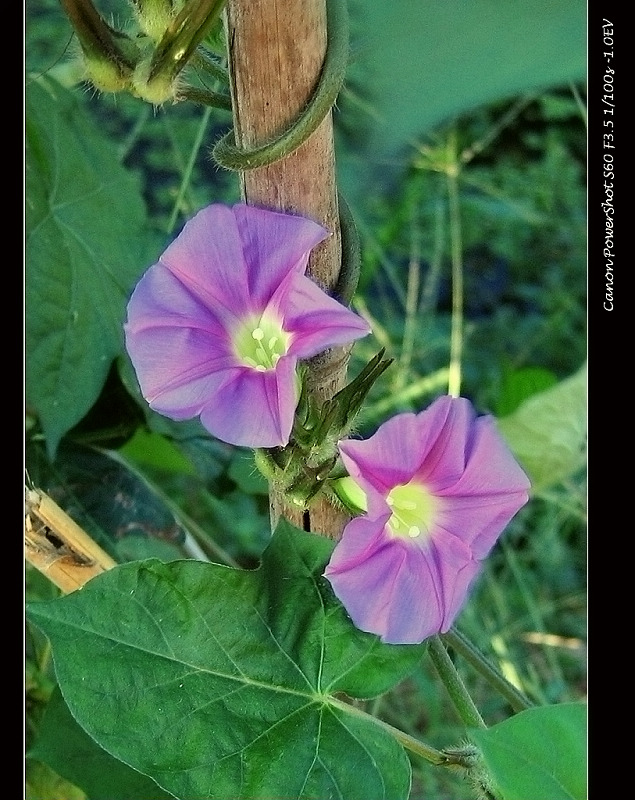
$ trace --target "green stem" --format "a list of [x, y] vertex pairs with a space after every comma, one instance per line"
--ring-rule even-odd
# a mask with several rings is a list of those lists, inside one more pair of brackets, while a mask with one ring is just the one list
[[350, 305], [358, 284], [361, 267], [361, 249], [359, 235], [352, 212], [342, 193], [338, 191], [338, 204], [341, 239], [341, 267], [337, 282], [332, 295], [344, 305]]
[[168, 28], [157, 46], [153, 55], [150, 68], [149, 81], [157, 77], [160, 73], [174, 77], [186, 66], [198, 46], [208, 33], [212, 25], [223, 10], [225, 0], [191, 0], [182, 9]]
[[131, 151], [146, 123], [150, 114], [150, 105], [145, 103], [141, 105], [139, 114], [130, 132], [118, 147], [118, 159], [121, 164]]
[[475, 727], [486, 728], [485, 723], [450, 658], [444, 645], [439, 636], [433, 636], [429, 641], [428, 652], [433, 663], [461, 719], [467, 727]]
[[446, 173], [449, 200], [452, 276], [452, 310], [448, 394], [455, 397], [460, 396], [461, 382], [461, 370], [463, 335], [463, 271], [461, 225], [458, 183], [459, 166], [456, 147], [456, 131], [452, 130], [450, 142], [452, 162], [448, 166]]
[[505, 698], [515, 712], [519, 712], [532, 707], [531, 701], [515, 687], [499, 672], [467, 637], [453, 627], [450, 631], [440, 637], [460, 655], [496, 690]]
[[205, 73], [211, 78], [220, 82], [225, 87], [229, 87], [229, 75], [227, 69], [215, 61], [208, 53], [201, 51], [196, 51], [193, 55], [191, 61], [192, 67]]
[[210, 116], [211, 108], [206, 108], [201, 121], [194, 144], [191, 151], [189, 160], [185, 168], [178, 194], [174, 204], [171, 216], [168, 225], [168, 233], [172, 232], [176, 223], [176, 219], [180, 208], [188, 185], [190, 181], [194, 166]]
[[570, 83], [570, 87], [579, 109], [582, 118], [586, 129], [587, 126], [587, 113], [586, 106], [580, 95], [578, 90], [574, 83]]
[[268, 143], [250, 150], [244, 150], [233, 144], [234, 134], [232, 129], [214, 147], [212, 153], [214, 159], [220, 166], [230, 170], [242, 171], [266, 166], [290, 154], [300, 147], [319, 126], [332, 107], [344, 81], [348, 59], [349, 33], [347, 0], [327, 0], [327, 48], [318, 85], [307, 106], [295, 123], [277, 138]]
[[119, 44], [126, 38], [122, 34], [116, 31], [107, 24], [95, 8], [90, 0], [61, 0], [62, 5], [77, 35], [84, 53], [90, 56], [101, 58], [114, 64], [122, 71], [134, 69], [134, 62]]
[[40, 673], [45, 674], [48, 670], [52, 655], [52, 647], [50, 641], [47, 639], [44, 644], [41, 652], [37, 661], [38, 665], [38, 669]]
[[231, 110], [231, 98], [225, 94], [205, 89], [189, 86], [187, 86], [179, 89], [179, 98], [205, 106], [208, 108], [217, 108], [225, 110]]
[[521, 98], [500, 118], [496, 124], [491, 127], [483, 138], [475, 142], [461, 153], [460, 160], [461, 165], [465, 165], [489, 146], [500, 134], [505, 128], [509, 126], [524, 109], [535, 99], [535, 95], [528, 95]]
[[403, 331], [402, 350], [399, 361], [399, 369], [396, 373], [399, 377], [396, 383], [396, 390], [400, 390], [409, 383], [410, 371], [419, 322], [417, 312], [419, 302], [421, 258], [420, 253], [420, 245], [421, 233], [418, 221], [413, 213], [411, 221], [411, 235], [410, 256], [408, 270], [404, 327]]
[[406, 749], [436, 766], [458, 766], [468, 768], [469, 764], [460, 753], [447, 753], [436, 749], [424, 743], [384, 721], [369, 714], [356, 706], [331, 697], [328, 705], [336, 707], [344, 712], [364, 719], [368, 722], [374, 723], [388, 733]]

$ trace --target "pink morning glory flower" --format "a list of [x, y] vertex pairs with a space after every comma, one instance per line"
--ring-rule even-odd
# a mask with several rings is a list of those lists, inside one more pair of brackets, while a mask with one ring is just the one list
[[254, 448], [285, 446], [289, 440], [298, 398], [297, 363], [329, 348], [352, 341], [371, 332], [364, 320], [329, 296], [304, 274], [311, 249], [328, 236], [326, 229], [306, 218], [238, 204], [231, 207], [214, 203], [197, 213], [138, 283], [129, 302], [125, 333], [126, 343], [143, 395], [153, 410], [179, 421], [198, 416], [206, 429], [224, 442]]
[[443, 396], [420, 414], [402, 413], [388, 420], [366, 441], [343, 440], [339, 444], [340, 455], [350, 477], [346, 478], [365, 513], [348, 523], [324, 573], [357, 628], [379, 635], [385, 643], [418, 644], [432, 635], [448, 631], [462, 606], [483, 559], [487, 556], [508, 522], [528, 500], [529, 481], [504, 442], [491, 415], [478, 417], [468, 399]]

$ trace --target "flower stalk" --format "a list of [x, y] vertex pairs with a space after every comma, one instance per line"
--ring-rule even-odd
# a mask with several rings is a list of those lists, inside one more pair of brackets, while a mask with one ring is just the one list
[[176, 16], [165, 31], [152, 55], [149, 67], [148, 80], [153, 81], [162, 76], [173, 81], [190, 60], [198, 46], [206, 36], [222, 12], [226, 0], [190, 0]]
[[532, 702], [503, 676], [468, 638], [454, 627], [440, 637], [470, 664], [474, 670], [482, 676], [509, 704], [516, 713], [532, 707]]
[[91, 82], [100, 90], [114, 92], [120, 91], [127, 88], [140, 54], [139, 49], [131, 39], [109, 26], [95, 8], [90, 0], [61, 0], [62, 5], [77, 35]]
[[439, 636], [435, 635], [429, 640], [428, 652], [438, 674], [446, 688], [460, 718], [467, 727], [476, 727], [485, 728], [486, 725], [464, 684], [444, 645]]

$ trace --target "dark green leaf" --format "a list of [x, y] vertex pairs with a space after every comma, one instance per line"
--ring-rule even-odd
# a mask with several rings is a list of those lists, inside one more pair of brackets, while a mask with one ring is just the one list
[[527, 399], [531, 396], [547, 389], [557, 383], [557, 377], [553, 372], [544, 368], [532, 366], [508, 371], [504, 374], [503, 382], [497, 402], [496, 409], [496, 416], [503, 417], [512, 413]]
[[280, 523], [257, 571], [245, 571], [197, 561], [178, 561], [167, 565], [153, 560], [119, 566], [89, 582], [82, 590], [54, 602], [29, 605], [30, 618], [51, 638], [58, 682], [73, 716], [104, 749], [144, 773], [182, 800], [256, 800], [274, 797], [313, 798], [339, 797], [348, 800], [406, 800], [410, 783], [410, 767], [404, 750], [379, 723], [336, 697], [336, 692], [365, 699], [385, 692], [412, 671], [421, 658], [425, 646], [383, 646], [378, 637], [356, 630], [321, 575], [334, 543]]
[[[390, 2], [355, 0], [351, 2], [352, 54], [346, 89], [342, 96], [343, 124], [355, 130], [356, 140], [343, 175], [350, 184], [343, 187], [346, 194], [360, 202], [371, 184], [373, 197], [393, 177], [406, 158], [414, 154], [415, 143], [437, 126], [485, 104], [513, 98], [518, 95], [586, 79], [586, 3], [581, 0], [526, 0], [522, 3], [487, 0], [394, 0]], [[347, 122], [348, 111], [354, 116]]]
[[193, 475], [195, 472], [192, 464], [170, 440], [160, 434], [138, 428], [133, 437], [124, 445], [118, 451], [123, 457], [141, 465], [146, 465], [167, 472], [179, 474], [188, 474]]
[[172, 560], [181, 556], [184, 552], [179, 549], [186, 537], [186, 532], [162, 498], [142, 476], [119, 459], [115, 453], [78, 445], [65, 440], [59, 448], [56, 460], [51, 464], [37, 445], [31, 444], [27, 450], [27, 461], [32, 482], [45, 491], [105, 550], [117, 561], [153, 557]]
[[72, 93], [47, 78], [29, 83], [26, 93], [26, 302], [27, 396], [29, 405], [38, 414], [45, 433], [50, 454], [54, 453], [61, 437], [87, 413], [100, 394], [113, 359], [122, 351], [125, 305], [135, 280], [149, 264], [144, 228], [145, 211], [137, 179], [118, 163], [114, 146], [107, 141], [82, 110]]
[[25, 776], [25, 800], [74, 800], [87, 800], [83, 791], [66, 780], [45, 764], [28, 758], [26, 763]]
[[504, 800], [586, 800], [586, 703], [566, 703], [558, 705], [528, 709], [486, 730], [473, 730], [470, 735], [481, 750], [488, 770]]
[[530, 396], [511, 414], [502, 418], [498, 422], [501, 431], [515, 455], [526, 470], [532, 482], [532, 490], [537, 491], [560, 482], [582, 467], [586, 459], [586, 391], [587, 373], [585, 364], [578, 372], [548, 389]]
[[85, 732], [72, 717], [58, 689], [52, 695], [43, 718], [36, 744], [29, 753], [30, 757], [46, 764], [58, 774], [82, 789], [91, 800], [169, 800], [172, 796], [164, 791], [150, 779], [105, 752]]

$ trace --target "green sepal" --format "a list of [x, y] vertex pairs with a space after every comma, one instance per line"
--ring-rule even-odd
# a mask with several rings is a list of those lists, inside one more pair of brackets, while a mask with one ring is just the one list
[[362, 488], [349, 476], [345, 476], [331, 481], [330, 484], [337, 497], [347, 509], [356, 515], [367, 512], [367, 500], [366, 495]]

